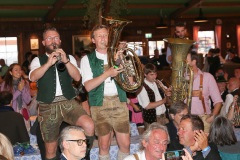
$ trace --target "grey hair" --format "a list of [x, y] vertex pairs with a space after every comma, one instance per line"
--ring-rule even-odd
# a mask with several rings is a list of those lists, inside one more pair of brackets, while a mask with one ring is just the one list
[[71, 137], [70, 132], [70, 131], [74, 130], [76, 131], [80, 131], [84, 133], [84, 131], [81, 127], [77, 126], [68, 126], [64, 128], [61, 132], [58, 142], [59, 142], [59, 146], [62, 152], [63, 152], [64, 148], [63, 145], [63, 141], [70, 138]]
[[160, 124], [156, 122], [155, 122], [150, 125], [149, 126], [143, 133], [140, 140], [140, 144], [141, 144], [140, 146], [140, 150], [144, 150], [144, 147], [142, 143], [141, 142], [144, 140], [147, 142], [149, 141], [149, 137], [151, 136], [153, 130], [155, 130], [159, 129], [165, 132], [166, 132], [166, 133], [168, 136], [168, 143], [170, 142], [170, 138], [168, 132], [167, 127]]

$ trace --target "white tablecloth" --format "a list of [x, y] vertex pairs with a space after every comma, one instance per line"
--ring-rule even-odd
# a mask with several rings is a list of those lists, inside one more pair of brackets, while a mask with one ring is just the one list
[[37, 152], [33, 154], [26, 154], [22, 156], [17, 156], [13, 157], [16, 159], [14, 160], [41, 160], [41, 157], [40, 152], [38, 149]]

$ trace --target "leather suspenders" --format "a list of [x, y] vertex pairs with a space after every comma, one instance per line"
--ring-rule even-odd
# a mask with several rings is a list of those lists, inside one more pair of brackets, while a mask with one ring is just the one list
[[204, 100], [203, 91], [203, 74], [200, 74], [200, 80], [199, 93], [199, 98], [202, 102], [203, 107], [204, 111], [204, 114], [206, 114], [206, 108]]
[[139, 160], [139, 158], [137, 154], [135, 154], [137, 153], [133, 154], [136, 160]]
[[192, 97], [199, 97], [199, 100], [201, 100], [204, 112], [205, 115], [206, 113], [206, 106], [204, 101], [203, 90], [203, 74], [200, 74], [200, 81], [199, 90], [193, 90], [192, 95]]

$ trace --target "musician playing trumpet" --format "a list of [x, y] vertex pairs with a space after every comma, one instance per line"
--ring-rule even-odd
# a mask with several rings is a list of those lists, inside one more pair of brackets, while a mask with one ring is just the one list
[[164, 125], [170, 121], [166, 118], [166, 107], [165, 105], [167, 98], [171, 96], [171, 88], [167, 88], [163, 84], [161, 88], [159, 88], [157, 83], [159, 83], [160, 82], [156, 82], [157, 75], [157, 71], [156, 66], [150, 63], [149, 63], [145, 65], [144, 72], [145, 77], [143, 87], [137, 97], [140, 105], [143, 107], [143, 116], [145, 128], [147, 128], [151, 123], [156, 122], [160, 123], [160, 124]]

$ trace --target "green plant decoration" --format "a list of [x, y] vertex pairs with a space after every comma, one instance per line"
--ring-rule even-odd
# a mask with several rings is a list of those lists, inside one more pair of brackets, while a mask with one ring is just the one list
[[[125, 12], [126, 13], [128, 12], [127, 8], [127, 4], [128, 0], [84, 0], [86, 5], [87, 9], [86, 13], [84, 17], [84, 21], [91, 25], [98, 24], [100, 23], [101, 25], [101, 16], [107, 17], [111, 16], [109, 17], [119, 18], [121, 14], [121, 13]], [[109, 4], [106, 3], [110, 3], [110, 5], [109, 12], [107, 13], [105, 12], [106, 10], [105, 6], [108, 6]], [[104, 15], [102, 14], [105, 13]]]

